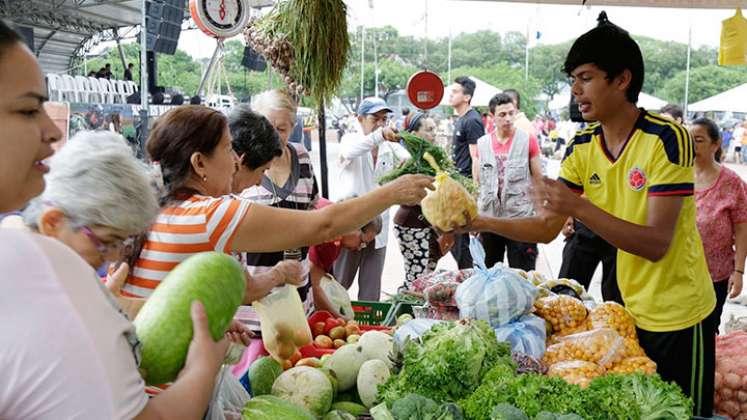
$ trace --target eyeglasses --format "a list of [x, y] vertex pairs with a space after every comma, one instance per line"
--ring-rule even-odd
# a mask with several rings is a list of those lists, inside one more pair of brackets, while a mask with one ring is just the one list
[[82, 233], [89, 238], [99, 253], [103, 256], [109, 255], [111, 253], [120, 253], [124, 248], [132, 243], [132, 238], [128, 238], [122, 241], [117, 240], [109, 243], [105, 243], [87, 226], [84, 225], [79, 228]]

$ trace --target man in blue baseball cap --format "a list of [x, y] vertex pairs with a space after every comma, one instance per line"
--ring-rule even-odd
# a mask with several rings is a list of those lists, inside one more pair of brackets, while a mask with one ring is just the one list
[[[383, 99], [376, 97], [369, 97], [362, 100], [357, 111], [357, 127], [356, 131], [345, 134], [340, 142], [340, 163], [339, 186], [337, 200], [366, 194], [378, 187], [377, 179], [395, 168], [397, 164], [410, 158], [406, 150], [399, 144], [400, 136], [392, 129], [386, 126], [389, 115], [392, 111]], [[381, 277], [385, 260], [389, 218], [388, 210], [382, 213], [383, 225], [381, 231], [371, 243], [365, 244], [358, 250], [343, 250], [334, 267], [334, 275], [341, 284], [347, 288], [351, 287], [357, 272], [359, 288], [358, 299], [368, 301], [378, 301], [381, 293]]]

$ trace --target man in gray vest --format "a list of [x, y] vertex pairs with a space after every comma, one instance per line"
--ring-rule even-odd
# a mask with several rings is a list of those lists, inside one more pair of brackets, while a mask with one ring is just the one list
[[[477, 176], [475, 180], [479, 185], [478, 208], [480, 214], [485, 216], [514, 218], [531, 216], [535, 213], [529, 191], [533, 177], [539, 180], [542, 175], [540, 148], [536, 137], [516, 128], [514, 122], [518, 111], [512, 98], [503, 92], [494, 96], [489, 103], [489, 109], [494, 121], [494, 131], [482, 136], [477, 143], [478, 160], [475, 170]], [[504, 253], [508, 254], [509, 267], [527, 270], [534, 270], [538, 252], [537, 244], [514, 241], [505, 237], [489, 233], [481, 233], [480, 236], [486, 252], [486, 265], [490, 267], [497, 262], [504, 262]]]

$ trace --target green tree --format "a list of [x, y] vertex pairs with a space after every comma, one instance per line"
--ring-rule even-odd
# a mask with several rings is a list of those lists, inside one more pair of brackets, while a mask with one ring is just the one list
[[[741, 67], [737, 68], [733, 67], [723, 67], [715, 65], [709, 65], [692, 69], [690, 75], [689, 95], [688, 102], [693, 103], [717, 94], [747, 82], [747, 69]], [[684, 104], [685, 77], [686, 77], [685, 71], [681, 71], [669, 80], [664, 83], [662, 88], [657, 93], [658, 96], [673, 103]]]

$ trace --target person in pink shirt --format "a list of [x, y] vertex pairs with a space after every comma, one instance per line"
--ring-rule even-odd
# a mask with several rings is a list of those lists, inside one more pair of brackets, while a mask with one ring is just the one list
[[[490, 101], [489, 106], [495, 129], [477, 140], [477, 158], [474, 162], [475, 180], [479, 185], [478, 208], [481, 215], [514, 218], [531, 216], [535, 213], [529, 191], [533, 179], [539, 179], [542, 175], [542, 169], [539, 142], [535, 136], [516, 127], [515, 122], [518, 111], [512, 97], [504, 93], [496, 94]], [[529, 271], [534, 269], [538, 251], [537, 244], [516, 241], [490, 233], [480, 233], [481, 239], [486, 252], [486, 265], [490, 267], [497, 262], [504, 262], [504, 253], [507, 254], [509, 266]]]
[[690, 132], [695, 144], [695, 194], [697, 210], [697, 225], [703, 244], [707, 261], [717, 298], [717, 303], [715, 320], [718, 328], [724, 303], [727, 297], [735, 298], [741, 293], [747, 253], [747, 185], [735, 172], [720, 163], [721, 153], [721, 141], [719, 127], [708, 118], [699, 118], [692, 123]]

